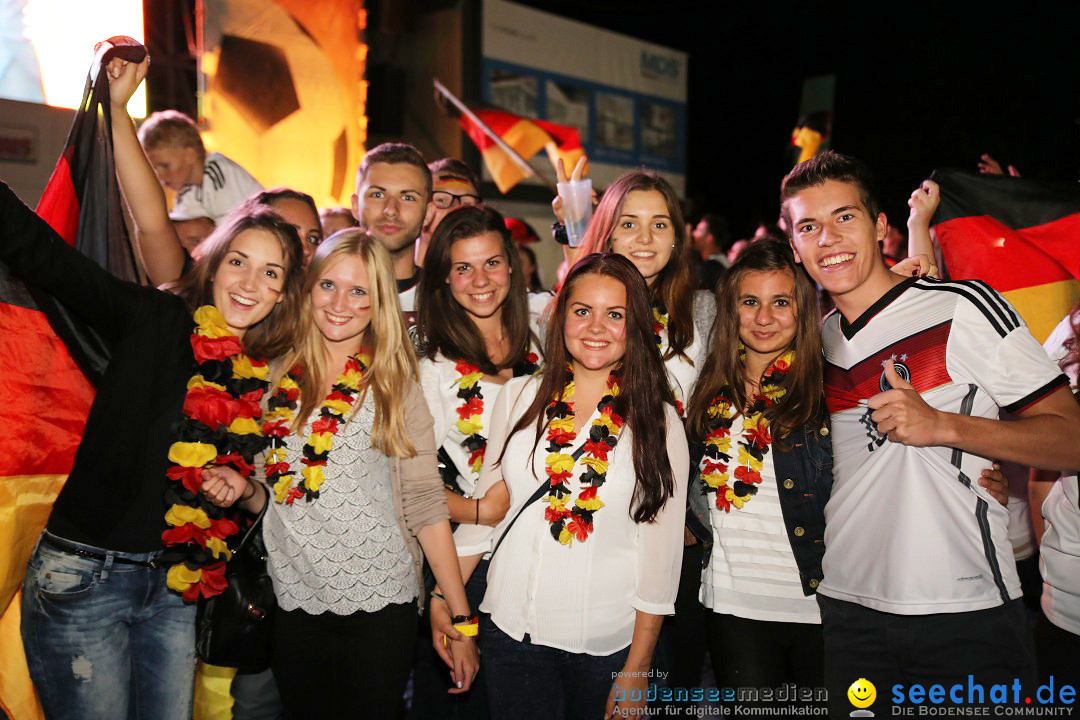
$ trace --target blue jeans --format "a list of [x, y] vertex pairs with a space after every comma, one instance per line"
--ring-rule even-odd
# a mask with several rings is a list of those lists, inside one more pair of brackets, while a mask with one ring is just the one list
[[146, 562], [158, 553], [123, 553], [62, 541], [86, 551], [107, 556], [103, 559], [88, 558], [44, 543], [47, 532], [31, 557], [23, 587], [21, 630], [30, 672], [47, 719], [191, 720], [195, 663], [194, 640], [195, 605], [187, 605], [166, 586], [166, 570], [116, 562], [120, 558]]
[[487, 688], [491, 718], [504, 718], [548, 720], [595, 720], [602, 716], [616, 673], [623, 669], [630, 647], [606, 656], [597, 656], [566, 651], [531, 643], [528, 635], [520, 642], [498, 629], [488, 615], [483, 615], [480, 626], [480, 647], [487, 674]]

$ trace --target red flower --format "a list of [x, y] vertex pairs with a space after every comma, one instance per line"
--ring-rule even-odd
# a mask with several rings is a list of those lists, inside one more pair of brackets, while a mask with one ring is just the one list
[[162, 534], [162, 541], [165, 546], [182, 545], [190, 543], [201, 545], [205, 545], [205, 532], [192, 523], [187, 523], [183, 525], [167, 529]]
[[225, 540], [239, 532], [239, 528], [236, 523], [227, 518], [211, 519], [211, 526], [204, 532], [209, 536]]
[[330, 400], [343, 401], [351, 406], [354, 401], [354, 397], [355, 396], [338, 391], [333, 391], [327, 396], [326, 400]]
[[554, 487], [565, 482], [571, 476], [571, 472], [565, 472], [555, 473], [548, 469], [548, 475], [549, 475], [552, 487]]
[[210, 387], [196, 387], [189, 390], [186, 395], [183, 406], [183, 413], [187, 416], [204, 424], [213, 429], [227, 425], [234, 419], [236, 410], [232, 397], [226, 392]]
[[729, 512], [731, 508], [731, 503], [726, 497], [726, 493], [722, 487], [716, 493], [716, 507], [722, 511]]
[[579, 494], [579, 499], [583, 501], [589, 500], [595, 498], [598, 491], [598, 487], [594, 485], [588, 485], [590, 486], [585, 486]]
[[570, 511], [565, 508], [557, 509], [549, 505], [545, 510], [545, 520], [550, 523], [555, 523], [560, 522], [565, 518], [570, 515]]
[[478, 460], [482, 461], [484, 457], [485, 453], [485, 448], [481, 447], [470, 454], [468, 461], [470, 467]]
[[475, 415], [480, 416], [483, 411], [483, 402], [482, 398], [474, 396], [456, 410], [461, 420], [466, 420]]
[[196, 361], [202, 363], [209, 360], [218, 361], [224, 360], [243, 351], [242, 341], [237, 337], [232, 335], [219, 338], [209, 338], [196, 333], [191, 336], [192, 347]]
[[734, 474], [735, 478], [747, 483], [761, 483], [762, 479], [759, 472], [748, 467], [740, 466], [735, 469]]
[[583, 449], [585, 454], [592, 456], [600, 460], [607, 460], [607, 454], [610, 449], [610, 447], [608, 443], [602, 441], [597, 442], [590, 439], [587, 440]]
[[479, 367], [468, 363], [464, 361], [459, 361], [455, 366], [456, 372], [463, 376], [479, 372]]
[[756, 428], [745, 434], [745, 437], [759, 449], [767, 447], [772, 441], [768, 426], [762, 422]]
[[281, 419], [264, 423], [262, 427], [262, 431], [265, 436], [281, 438], [285, 436], [289, 433], [289, 427], [284, 419]]
[[575, 517], [567, 523], [567, 528], [577, 541], [584, 542], [593, 530], [592, 522], [588, 523], [577, 517]]
[[317, 433], [328, 432], [334, 434], [336, 434], [338, 430], [338, 418], [321, 416], [312, 423], [311, 433]]
[[679, 400], [676, 400], [675, 405], [678, 414], [681, 418], [685, 415], [685, 411], [683, 403]]
[[202, 479], [202, 469], [174, 465], [167, 469], [166, 473], [171, 480], [181, 482], [188, 491], [194, 493], [198, 493], [201, 487]]
[[277, 463], [273, 463], [265, 465], [265, 472], [268, 477], [278, 474], [285, 473], [289, 468], [289, 463], [285, 462], [281, 462]]

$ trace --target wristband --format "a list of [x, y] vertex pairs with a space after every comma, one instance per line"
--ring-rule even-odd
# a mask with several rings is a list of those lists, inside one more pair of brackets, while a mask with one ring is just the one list
[[478, 616], [474, 615], [470, 617], [464, 616], [454, 616], [452, 619], [453, 627], [464, 636], [471, 637], [476, 637], [478, 633]]
[[479, 525], [479, 503], [480, 501], [478, 497], [475, 501], [475, 523], [473, 524]]
[[433, 589], [430, 594], [431, 598], [437, 599], [445, 603], [446, 601], [444, 596], [438, 592]]
[[249, 480], [247, 485], [252, 489], [250, 494], [243, 493], [239, 499], [241, 502], [249, 500], [254, 497], [257, 491], [257, 488], [255, 484]]

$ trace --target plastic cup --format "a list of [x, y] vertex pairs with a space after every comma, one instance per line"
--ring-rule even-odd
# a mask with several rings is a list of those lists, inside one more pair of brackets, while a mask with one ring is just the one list
[[585, 232], [593, 212], [592, 197], [592, 182], [590, 178], [580, 180], [557, 183], [558, 195], [562, 198], [564, 223], [570, 246], [575, 248], [580, 246], [584, 238]]

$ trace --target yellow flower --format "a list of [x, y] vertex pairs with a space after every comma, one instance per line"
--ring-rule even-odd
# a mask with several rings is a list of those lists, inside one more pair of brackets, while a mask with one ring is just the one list
[[556, 430], [569, 433], [573, 432], [574, 428], [574, 419], [571, 415], [570, 417], [560, 418], [555, 418], [550, 421], [549, 427]]
[[360, 372], [353, 370], [349, 370], [340, 376], [340, 383], [349, 387], [355, 390], [359, 389], [363, 376]]
[[584, 501], [579, 499], [575, 501], [575, 505], [586, 510], [595, 511], [605, 506], [599, 497], [594, 497]]
[[223, 555], [225, 560], [230, 559], [232, 554], [225, 541], [216, 537], [209, 537], [206, 542], [206, 546], [212, 553], [216, 559], [221, 559]]
[[196, 373], [189, 381], [187, 385], [188, 390], [195, 388], [212, 388], [225, 392], [225, 386], [212, 382], [206, 381], [202, 375]]
[[292, 411], [284, 406], [282, 406], [267, 412], [263, 416], [266, 421], [273, 421], [282, 419], [287, 420], [291, 419], [292, 415]]
[[287, 390], [298, 389], [299, 387], [297, 383], [293, 379], [287, 375], [285, 375], [280, 379], [279, 387]]
[[284, 502], [292, 486], [293, 476], [288, 474], [280, 477], [274, 486], [275, 500], [279, 504]]
[[575, 392], [575, 385], [573, 381], [570, 381], [567, 385], [562, 392], [557, 398], [565, 402], [571, 401], [574, 396]]
[[573, 536], [565, 526], [560, 533], [559, 541], [560, 543], [568, 546], [572, 546]]
[[199, 328], [199, 332], [206, 337], [211, 338], [219, 338], [233, 335], [226, 324], [222, 315], [218, 309], [214, 306], [206, 305], [197, 309], [194, 314], [194, 319]]
[[266, 379], [268, 375], [268, 366], [264, 364], [256, 366], [252, 364], [251, 360], [246, 354], [241, 354], [233, 357], [233, 372], [236, 377], [243, 378], [251, 378]]
[[621, 387], [616, 380], [612, 385], [609, 392], [613, 397], [617, 397], [621, 392]]
[[168, 458], [173, 463], [186, 467], [202, 467], [215, 459], [218, 454], [214, 445], [203, 443], [175, 442], [170, 448]]
[[192, 583], [198, 582], [201, 578], [201, 570], [198, 569], [192, 570], [182, 563], [171, 566], [167, 574], [167, 586], [174, 591], [182, 593], [188, 589]]
[[323, 406], [343, 416], [351, 410], [351, 405], [347, 402], [343, 400], [326, 400]]
[[580, 462], [584, 465], [593, 468], [596, 473], [602, 474], [607, 472], [608, 468], [608, 461], [598, 459], [588, 455], [582, 455]]
[[745, 446], [740, 445], [738, 451], [738, 464], [743, 465], [750, 465], [752, 457], [748, 452]]
[[257, 422], [251, 418], [238, 417], [231, 422], [228, 428], [229, 432], [240, 435], [249, 434], [260, 435], [261, 431]]
[[601, 414], [599, 418], [593, 423], [593, 427], [606, 427], [612, 435], [617, 435], [619, 432], [619, 427], [611, 420], [609, 416], [605, 414]]
[[771, 400], [776, 401], [783, 397], [786, 393], [785, 389], [781, 386], [777, 385], [767, 385], [762, 388], [766, 397], [767, 397]]
[[564, 453], [550, 453], [546, 459], [546, 465], [551, 469], [552, 473], [557, 474], [567, 472], [572, 472], [574, 467], [574, 460], [572, 456]]
[[333, 434], [329, 432], [311, 433], [309, 440], [315, 453], [320, 454], [329, 451], [332, 447]]
[[309, 490], [313, 492], [318, 492], [325, 479], [323, 466], [307, 466], [300, 472], [306, 481], [306, 485]]
[[744, 432], [757, 429], [765, 417], [759, 414], [754, 414], [756, 415], [744, 416], [743, 420], [744, 428]]
[[467, 436], [478, 433], [482, 430], [483, 426], [480, 417], [475, 415], [466, 420], [459, 420], [455, 423], [457, 428], [462, 434]]
[[711, 473], [709, 474], [702, 475], [702, 478], [706, 484], [713, 488], [719, 488], [724, 484], [725, 476], [718, 473]]
[[544, 499], [549, 502], [549, 507], [557, 511], [564, 510], [566, 502], [569, 496], [558, 497], [553, 495], [549, 495]]
[[461, 388], [471, 388], [483, 377], [483, 373], [477, 372], [475, 373], [471, 373], [463, 376], [457, 380], [457, 385]]
[[706, 445], [715, 447], [722, 453], [727, 454], [730, 450], [731, 444], [731, 440], [730, 436], [724, 436], [722, 437], [714, 437], [706, 440]]
[[166, 522], [170, 525], [177, 527], [191, 523], [202, 529], [210, 528], [211, 522], [205, 512], [200, 508], [177, 504], [174, 504], [165, 515]]
[[480, 472], [483, 466], [483, 457], [478, 457], [471, 465], [473, 472], [478, 473]]
[[284, 462], [286, 455], [286, 449], [283, 447], [272, 448], [266, 455], [266, 462], [269, 463]]

